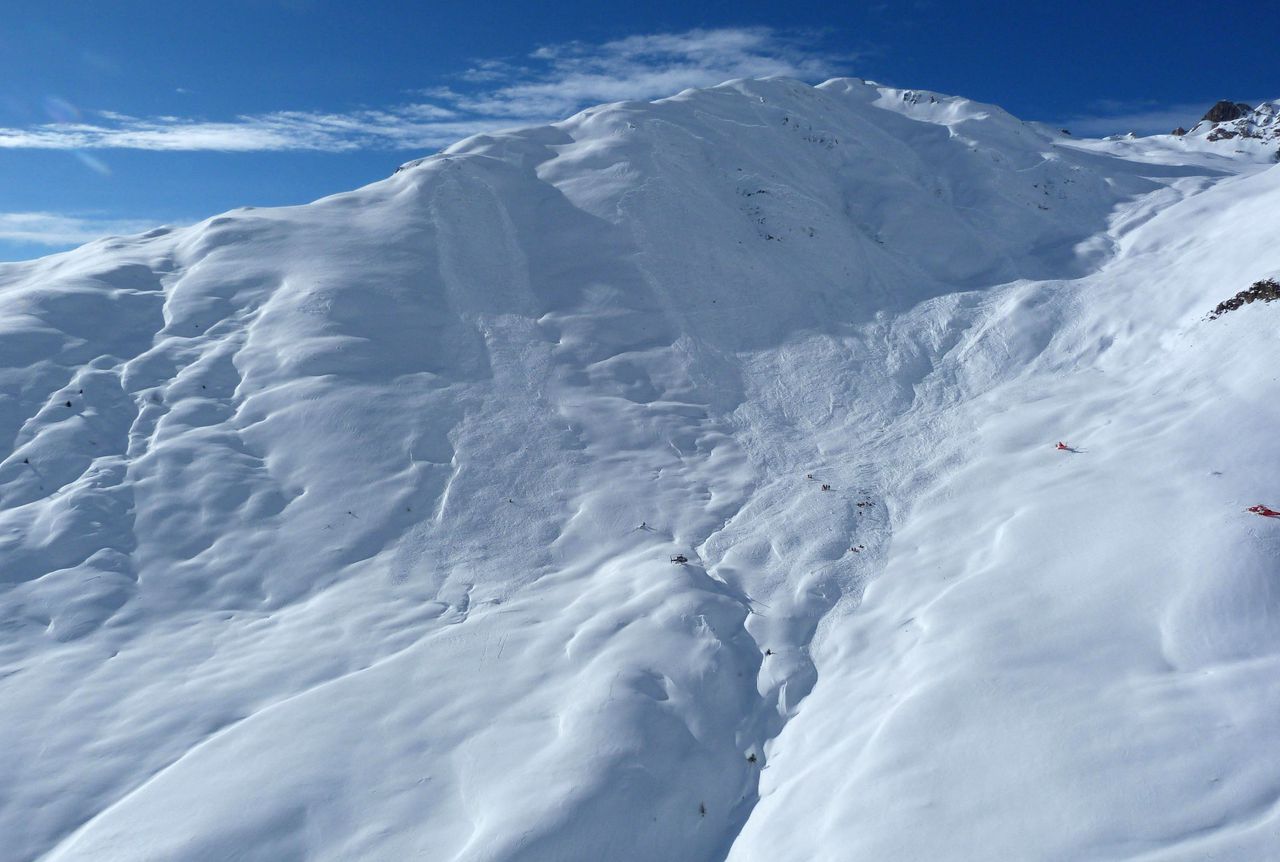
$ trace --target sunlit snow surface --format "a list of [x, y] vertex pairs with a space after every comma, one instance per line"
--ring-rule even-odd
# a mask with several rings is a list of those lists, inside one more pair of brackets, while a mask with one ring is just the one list
[[1280, 507], [1280, 307], [1252, 304], [1212, 322], [1204, 313], [1256, 280], [1280, 274], [1280, 171], [1266, 157], [1161, 139], [1079, 143], [970, 101], [838, 79], [818, 87], [771, 79], [596, 109], [554, 126], [472, 138], [374, 185], [299, 208], [236, 211], [189, 228], [101, 242], [0, 272], [0, 858], [7, 860], [892, 860], [1267, 860], [1280, 841], [1280, 524], [1243, 511], [1258, 502]]

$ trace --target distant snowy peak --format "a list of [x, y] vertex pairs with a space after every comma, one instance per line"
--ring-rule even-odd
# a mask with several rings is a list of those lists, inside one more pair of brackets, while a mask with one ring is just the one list
[[1245, 103], [1223, 100], [1212, 106], [1190, 130], [1179, 126], [1170, 133], [1141, 136], [1131, 132], [1094, 141], [1079, 141], [1081, 149], [1105, 152], [1133, 160], [1174, 165], [1196, 163], [1230, 171], [1252, 171], [1258, 166], [1280, 161], [1280, 100], [1261, 102], [1255, 108]]
[[1172, 133], [1176, 136], [1201, 137], [1211, 142], [1241, 139], [1246, 140], [1250, 139], [1262, 142], [1280, 142], [1280, 105], [1275, 101], [1264, 102], [1253, 108], [1246, 103], [1222, 100], [1210, 108], [1201, 120], [1191, 130], [1177, 129]]

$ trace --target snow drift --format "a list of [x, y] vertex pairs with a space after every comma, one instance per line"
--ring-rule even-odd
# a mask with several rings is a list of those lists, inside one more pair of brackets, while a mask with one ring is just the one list
[[0, 855], [12, 860], [435, 859], [445, 860], [1266, 859], [1280, 831], [1280, 689], [1280, 527], [1243, 509], [1280, 500], [1277, 307], [1259, 303], [1209, 322], [1214, 304], [1279, 271], [1280, 173], [1260, 148], [1237, 153], [1199, 136], [1081, 143], [968, 100], [841, 79], [815, 87], [775, 78], [596, 108], [552, 126], [474, 137], [368, 187], [301, 207], [236, 211], [182, 230], [163, 229], [0, 270], [0, 744]]

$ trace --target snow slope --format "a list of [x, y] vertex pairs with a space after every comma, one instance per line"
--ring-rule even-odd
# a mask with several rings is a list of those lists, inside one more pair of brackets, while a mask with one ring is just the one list
[[103, 242], [0, 272], [0, 536], [0, 858], [18, 860], [431, 859], [436, 860], [1265, 859], [1280, 837], [1277, 694], [1280, 524], [1241, 511], [1280, 494], [1273, 433], [1280, 411], [1274, 355], [1278, 309], [1257, 303], [1210, 322], [1204, 312], [1253, 281], [1280, 272], [1275, 232], [1280, 170], [1228, 155], [1180, 159], [1174, 142], [1074, 142], [972, 101], [839, 78], [818, 87], [773, 78], [594, 109], [552, 126], [474, 137], [363, 189], [295, 208], [236, 211], [189, 228]]

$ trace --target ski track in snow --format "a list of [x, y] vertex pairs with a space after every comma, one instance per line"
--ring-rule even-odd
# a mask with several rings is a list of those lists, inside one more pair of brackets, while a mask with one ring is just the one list
[[1261, 754], [1277, 744], [1277, 530], [1241, 511], [1277, 493], [1275, 310], [1259, 304], [1206, 323], [1212, 305], [1280, 267], [1273, 225], [1280, 175], [1252, 151], [1226, 159], [1204, 139], [1076, 142], [971, 101], [841, 79], [815, 87], [773, 78], [594, 109], [552, 126], [474, 137], [368, 187], [299, 208], [236, 211], [189, 228], [111, 240], [0, 272], [0, 492], [0, 837], [4, 860], [321, 859], [561, 860], [1132, 859], [1262, 858], [1280, 839], [1280, 772]]

